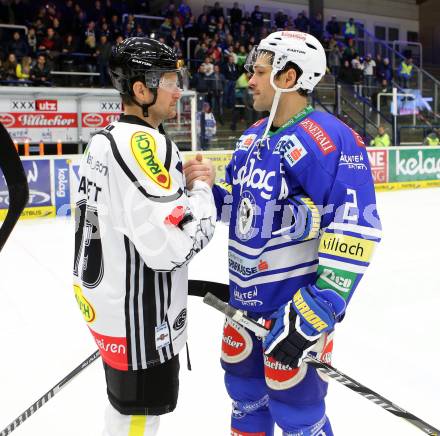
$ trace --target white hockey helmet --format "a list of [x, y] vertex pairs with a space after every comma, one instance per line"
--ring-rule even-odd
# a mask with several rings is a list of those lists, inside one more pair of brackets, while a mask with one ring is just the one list
[[310, 93], [325, 74], [326, 70], [326, 57], [324, 49], [321, 43], [313, 36], [306, 33], [294, 31], [277, 31], [264, 38], [257, 47], [255, 47], [248, 57], [245, 67], [248, 71], [252, 72], [253, 66], [261, 54], [266, 52], [273, 53], [272, 58], [270, 63], [273, 69], [272, 73], [271, 82], [272, 86], [276, 89], [273, 79], [277, 73], [281, 71], [289, 61], [298, 66], [302, 73], [299, 77], [295, 86], [288, 91], [295, 91], [299, 89], [303, 89]]
[[[282, 93], [293, 92], [301, 89], [310, 94], [315, 87], [326, 73], [326, 57], [324, 49], [321, 43], [313, 36], [306, 33], [294, 31], [277, 31], [264, 38], [250, 53], [245, 63], [245, 69], [253, 74], [253, 69], [259, 60], [266, 58], [268, 64], [272, 66], [272, 70], [270, 78], [270, 83], [275, 91], [275, 95], [272, 104], [266, 129], [263, 135], [263, 139], [267, 135], [278, 107], [279, 100]], [[300, 69], [296, 84], [292, 87], [287, 89], [277, 87], [274, 80], [276, 75], [285, 68], [289, 62], [294, 64]]]

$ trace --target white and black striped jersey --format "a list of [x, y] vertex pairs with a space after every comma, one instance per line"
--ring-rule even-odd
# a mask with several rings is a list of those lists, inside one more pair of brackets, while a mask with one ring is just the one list
[[112, 123], [90, 140], [80, 166], [80, 181], [76, 199], [76, 222], [74, 276], [74, 287], [76, 300], [105, 362], [114, 368], [122, 370], [144, 369], [168, 360], [178, 353], [185, 343], [187, 335], [186, 309], [188, 285], [187, 278], [187, 262], [210, 241], [215, 227], [216, 211], [211, 189], [208, 184], [197, 180], [192, 191], [186, 191], [181, 159], [176, 144], [135, 116], [123, 115], [118, 122]]

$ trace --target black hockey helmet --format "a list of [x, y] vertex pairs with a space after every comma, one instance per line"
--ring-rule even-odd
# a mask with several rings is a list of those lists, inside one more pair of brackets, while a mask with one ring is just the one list
[[[153, 102], [148, 105], [142, 105], [144, 112], [148, 112], [147, 108], [155, 103], [157, 96], [157, 89], [160, 85], [161, 76], [166, 72], [177, 72], [179, 83], [179, 88], [183, 88], [182, 84], [183, 82], [182, 73], [176, 53], [171, 48], [164, 44], [151, 38], [141, 37], [132, 37], [126, 39], [120, 44], [113, 47], [109, 62], [108, 72], [114, 88], [122, 94], [133, 97], [132, 84], [138, 80], [142, 82], [153, 92], [154, 98]], [[133, 102], [139, 105], [136, 101], [132, 98]]]

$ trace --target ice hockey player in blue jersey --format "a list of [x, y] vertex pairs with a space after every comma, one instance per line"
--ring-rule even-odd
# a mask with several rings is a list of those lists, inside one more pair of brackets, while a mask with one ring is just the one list
[[[273, 436], [275, 421], [285, 435], [332, 436], [332, 429], [325, 412], [326, 381], [320, 373], [302, 361], [308, 352], [330, 363], [335, 325], [344, 318], [347, 306], [369, 264], [375, 247], [380, 240], [381, 227], [376, 208], [374, 187], [367, 154], [362, 137], [332, 115], [314, 110], [307, 103], [307, 97], [325, 74], [326, 68], [325, 52], [317, 39], [307, 33], [283, 31], [273, 33], [261, 41], [249, 56], [245, 66], [252, 75], [249, 85], [253, 92], [255, 111], [270, 111], [270, 116], [255, 123], [238, 140], [232, 160], [226, 169], [226, 181], [213, 187], [219, 219], [229, 223], [230, 305], [245, 310], [254, 319], [265, 318], [271, 331], [263, 341], [231, 320], [225, 322], [222, 349], [222, 365], [225, 371], [225, 384], [233, 403], [231, 436]], [[185, 165], [187, 181], [190, 185], [204, 169], [194, 160]]]

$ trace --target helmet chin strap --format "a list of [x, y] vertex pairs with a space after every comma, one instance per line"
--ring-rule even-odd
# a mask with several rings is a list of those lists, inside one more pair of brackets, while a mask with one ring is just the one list
[[282, 93], [292, 92], [296, 91], [300, 88], [300, 84], [296, 83], [292, 88], [288, 88], [286, 89], [277, 87], [274, 82], [274, 79], [277, 72], [273, 70], [270, 77], [270, 83], [275, 91], [275, 95], [272, 104], [268, 120], [265, 131], [261, 139], [263, 139], [267, 136], [278, 108], [279, 101]]
[[134, 96], [135, 95], [131, 95], [131, 99], [133, 103], [142, 109], [142, 114], [144, 118], [147, 118], [149, 114], [148, 113], [148, 109], [156, 103], [157, 97], [157, 89], [155, 88], [150, 88], [150, 92], [151, 91], [153, 95], [153, 99], [151, 103], [147, 104], [148, 103], [139, 103]]

